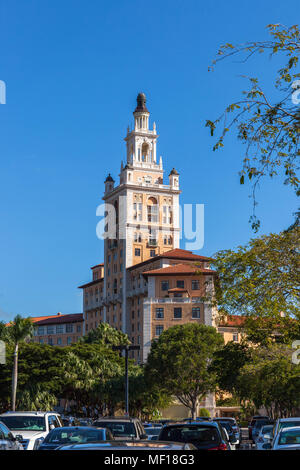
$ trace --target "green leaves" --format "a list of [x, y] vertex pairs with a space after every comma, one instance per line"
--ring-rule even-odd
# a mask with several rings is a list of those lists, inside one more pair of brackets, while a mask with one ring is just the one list
[[254, 317], [281, 318], [282, 311], [287, 317], [294, 317], [299, 319], [300, 303], [300, 267], [299, 263], [300, 241], [300, 228], [295, 225], [291, 230], [277, 234], [266, 235], [251, 239], [247, 245], [239, 247], [235, 250], [223, 250], [214, 255], [214, 266], [218, 273], [216, 281], [216, 295], [219, 308], [230, 314], [240, 314]]
[[[245, 174], [249, 177], [252, 185], [253, 213], [250, 219], [254, 232], [259, 229], [260, 223], [256, 216], [256, 193], [257, 187], [264, 177], [284, 176], [282, 170], [288, 160], [290, 167], [288, 178], [283, 177], [283, 183], [290, 186], [298, 195], [300, 188], [300, 182], [296, 175], [299, 168], [299, 148], [300, 130], [299, 107], [292, 102], [293, 83], [299, 76], [296, 69], [299, 62], [300, 48], [300, 33], [297, 24], [287, 28], [279, 24], [267, 25], [271, 40], [250, 42], [246, 44], [234, 45], [228, 43], [221, 47], [217, 54], [217, 58], [214, 63], [234, 55], [244, 55], [246, 61], [257, 53], [270, 52], [271, 56], [279, 53], [284, 63], [278, 71], [273, 85], [269, 83], [261, 85], [259, 79], [254, 77], [245, 77], [249, 82], [249, 88], [242, 92], [243, 99], [229, 104], [216, 120], [206, 120], [206, 127], [210, 127], [210, 135], [215, 137], [217, 128], [220, 128], [220, 135], [213, 147], [214, 151], [224, 146], [225, 135], [231, 130], [236, 132], [237, 139], [245, 144], [244, 156], [241, 160], [241, 184], [245, 184]], [[274, 87], [276, 90], [276, 96], [280, 95], [275, 103], [268, 95], [274, 96]], [[255, 173], [251, 170], [255, 166]]]
[[146, 376], [149, 383], [156, 384], [163, 392], [175, 395], [181, 403], [188, 407], [194, 412], [196, 405], [206, 394], [215, 389], [216, 385], [216, 377], [214, 373], [209, 371], [208, 366], [212, 359], [214, 352], [222, 346], [223, 342], [222, 336], [218, 334], [215, 328], [209, 326], [196, 324], [186, 324], [172, 327], [162, 333], [156, 342], [153, 342], [146, 366]]

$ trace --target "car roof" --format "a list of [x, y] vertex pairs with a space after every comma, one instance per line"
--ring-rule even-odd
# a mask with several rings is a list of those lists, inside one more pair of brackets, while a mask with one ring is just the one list
[[297, 420], [299, 420], [300, 422], [300, 417], [290, 417], [288, 418], [281, 418], [277, 421], [282, 422], [291, 422]]
[[170, 427], [183, 427], [188, 425], [189, 426], [205, 426], [218, 427], [218, 425], [216, 422], [210, 421], [192, 421], [194, 422], [186, 423], [179, 423], [169, 424], [164, 426], [163, 429]]
[[103, 427], [87, 426], [62, 426], [64, 427], [59, 427], [52, 430], [50, 432], [58, 430], [60, 431], [63, 430], [69, 431], [76, 430], [90, 430], [94, 431], [95, 429], [98, 430], [107, 431], [107, 428]]
[[36, 411], [27, 411], [21, 412], [23, 411], [17, 412], [13, 412], [9, 411], [2, 414], [0, 414], [1, 417], [8, 416], [44, 416], [49, 414], [53, 415], [54, 414], [58, 416], [60, 416], [59, 413], [55, 412], [50, 412]]
[[119, 417], [101, 417], [94, 420], [94, 422], [101, 421], [109, 421], [113, 422], [115, 421], [130, 422], [139, 421], [138, 418], [125, 417], [121, 416]]
[[93, 443], [81, 443], [68, 445], [59, 447], [63, 449], [67, 447], [71, 449], [76, 447], [81, 448], [90, 448], [95, 449], [100, 448], [104, 448], [110, 447], [108, 448], [125, 449], [131, 448], [140, 449], [155, 449], [159, 448], [163, 449], [178, 448], [182, 448], [188, 443], [164, 441], [105, 441], [107, 442]]

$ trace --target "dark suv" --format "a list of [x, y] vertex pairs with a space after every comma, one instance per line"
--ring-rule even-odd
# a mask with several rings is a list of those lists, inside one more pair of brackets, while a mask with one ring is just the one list
[[267, 416], [255, 415], [257, 416], [253, 416], [248, 426], [249, 440], [253, 440], [252, 434], [252, 430], [255, 425], [255, 424], [257, 420], [261, 420], [268, 421], [270, 418]]
[[193, 423], [168, 425], [163, 427], [160, 432], [158, 439], [160, 441], [164, 441], [183, 442], [193, 444], [198, 450], [230, 450], [230, 444], [223, 429], [218, 423], [210, 421], [204, 422], [194, 422]]
[[98, 419], [94, 421], [92, 425], [98, 427], [104, 428], [109, 428], [113, 435], [115, 440], [124, 440], [129, 439], [138, 440], [147, 439], [148, 437], [140, 420], [136, 418], [122, 417], [104, 417]]

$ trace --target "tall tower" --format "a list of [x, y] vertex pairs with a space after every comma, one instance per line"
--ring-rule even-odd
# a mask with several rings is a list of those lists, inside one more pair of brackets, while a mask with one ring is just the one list
[[104, 242], [104, 290], [107, 304], [105, 309], [104, 320], [109, 321], [109, 315], [116, 315], [114, 319], [122, 330], [126, 332], [126, 268], [140, 263], [174, 248], [179, 248], [179, 236], [180, 232], [179, 221], [179, 173], [173, 168], [169, 176], [169, 184], [164, 184], [164, 174], [162, 158], [157, 161], [157, 135], [155, 122], [152, 131], [149, 127], [149, 120], [150, 114], [146, 106], [146, 97], [144, 93], [139, 93], [137, 97], [137, 105], [133, 113], [134, 119], [134, 126], [131, 130], [128, 126], [126, 138], [126, 164], [121, 163], [120, 180], [118, 186], [114, 186], [114, 181], [109, 173], [105, 183], [105, 193], [103, 198], [106, 204], [106, 211], [109, 216], [107, 229], [109, 237]]

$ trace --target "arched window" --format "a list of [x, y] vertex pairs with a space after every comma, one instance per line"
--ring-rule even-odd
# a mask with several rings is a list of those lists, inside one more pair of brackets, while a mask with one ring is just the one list
[[143, 161], [147, 161], [148, 157], [147, 159], [149, 152], [149, 147], [148, 143], [144, 142], [142, 145], [142, 159]]
[[147, 204], [147, 210], [148, 222], [152, 222], [157, 223], [158, 221], [158, 206], [156, 198], [152, 197], [149, 197]]

